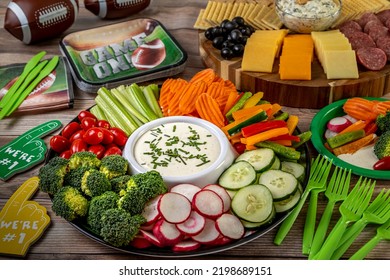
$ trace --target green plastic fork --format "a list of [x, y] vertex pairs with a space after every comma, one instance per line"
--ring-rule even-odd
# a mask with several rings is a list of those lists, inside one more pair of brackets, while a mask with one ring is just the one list
[[341, 213], [341, 217], [336, 224], [326, 239], [323, 245], [319, 251], [313, 258], [317, 260], [326, 260], [330, 259], [336, 248], [339, 241], [346, 229], [348, 225], [359, 220], [367, 207], [371, 199], [375, 185], [375, 180], [371, 185], [371, 180], [364, 179], [360, 178], [354, 188], [340, 206], [338, 211]]
[[328, 202], [322, 215], [314, 235], [309, 254], [309, 259], [313, 258], [320, 249], [326, 237], [329, 225], [333, 212], [336, 203], [345, 200], [348, 194], [349, 189], [350, 185], [351, 174], [351, 170], [344, 169], [337, 167], [334, 170], [324, 195], [328, 198]]
[[385, 240], [390, 240], [390, 218], [386, 223], [377, 228], [376, 235], [353, 255], [350, 258], [350, 260], [363, 260], [375, 247], [380, 241]]
[[363, 230], [368, 224], [376, 224], [380, 225], [385, 223], [390, 217], [390, 189], [385, 192], [384, 188], [378, 195], [375, 199], [368, 207], [364, 212], [362, 218], [360, 219], [350, 227], [346, 230], [339, 243], [338, 247], [334, 253], [331, 259], [340, 259], [350, 246], [357, 237]]
[[304, 191], [301, 196], [299, 203], [294, 208], [286, 219], [282, 223], [275, 237], [274, 243], [279, 246], [287, 235], [299, 214], [308, 196], [312, 190], [317, 189], [323, 188], [325, 185], [332, 165], [332, 161], [327, 160], [324, 156], [318, 155], [316, 159], [312, 162], [310, 174], [308, 182], [306, 187]]

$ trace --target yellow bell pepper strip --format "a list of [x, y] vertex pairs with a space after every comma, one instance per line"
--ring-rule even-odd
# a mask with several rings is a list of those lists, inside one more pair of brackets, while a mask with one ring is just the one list
[[267, 120], [269, 121], [265, 121], [246, 126], [247, 127], [242, 128], [241, 132], [244, 137], [249, 137], [251, 136], [270, 129], [278, 128], [283, 127], [287, 127], [287, 123], [285, 121], [279, 120]]
[[239, 110], [232, 113], [232, 116], [234, 120], [237, 120], [242, 118], [248, 115], [249, 114], [256, 114], [262, 111], [266, 111], [261, 107], [255, 106], [248, 108]]
[[241, 138], [241, 142], [247, 145], [254, 145], [260, 142], [268, 140], [271, 138], [285, 134], [288, 134], [288, 128], [286, 127], [282, 127], [280, 128], [276, 128], [265, 131], [246, 138]]
[[287, 126], [289, 130], [289, 134], [292, 135], [295, 130], [297, 126], [299, 121], [299, 117], [295, 115], [290, 115], [286, 122], [287, 124]]
[[263, 92], [258, 92], [256, 93], [246, 101], [243, 107], [244, 109], [252, 107], [257, 105], [259, 101], [263, 98], [264, 94]]

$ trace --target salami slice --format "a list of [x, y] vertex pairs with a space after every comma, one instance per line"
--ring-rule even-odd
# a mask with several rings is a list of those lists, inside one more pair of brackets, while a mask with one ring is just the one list
[[341, 24], [338, 28], [342, 33], [343, 28], [344, 29], [354, 29], [358, 31], [362, 31], [362, 27], [359, 24], [359, 23], [353, 20], [348, 20], [350, 21], [347, 21]]
[[376, 14], [380, 21], [384, 24], [386, 24], [386, 21], [390, 19], [390, 9], [386, 9], [386, 10], [381, 11]]
[[353, 50], [355, 50], [355, 51], [362, 47], [376, 47], [376, 45], [374, 41], [368, 34], [361, 32], [356, 32], [354, 33], [349, 35], [345, 34], [351, 44]]
[[373, 71], [377, 71], [383, 69], [385, 66], [387, 62], [387, 58], [386, 54], [382, 49], [374, 47], [361, 47], [363, 48], [359, 48], [356, 52], [357, 59], [359, 63], [369, 70]]
[[376, 20], [380, 21], [378, 17], [372, 12], [365, 12], [357, 21], [363, 29], [367, 23], [371, 20]]
[[376, 43], [378, 48], [382, 49], [386, 54], [387, 56], [388, 62], [390, 59], [390, 37], [382, 37], [378, 39]]
[[379, 29], [383, 27], [385, 27], [383, 23], [381, 21], [377, 20], [369, 20], [371, 21], [367, 22], [364, 28], [364, 32], [368, 34], [369, 34], [370, 30], [377, 28]]
[[368, 34], [374, 41], [375, 43], [379, 38], [383, 37], [386, 37], [389, 33], [389, 29], [387, 27], [381, 26], [375, 26], [371, 28]]

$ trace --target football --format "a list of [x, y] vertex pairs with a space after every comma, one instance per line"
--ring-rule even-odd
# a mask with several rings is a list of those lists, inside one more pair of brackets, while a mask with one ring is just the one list
[[4, 28], [15, 37], [26, 44], [31, 44], [55, 37], [62, 33], [66, 30], [74, 23], [78, 13], [78, 0], [42, 0], [38, 1], [20, 0], [12, 0], [8, 5], [6, 11], [4, 23]]
[[164, 43], [160, 39], [156, 39], [152, 41], [141, 45], [133, 52], [131, 58], [132, 62], [135, 67], [139, 70], [146, 70], [151, 69], [157, 66], [163, 62], [166, 57], [166, 52]]
[[93, 13], [103, 19], [114, 19], [126, 17], [139, 12], [148, 7], [150, 3], [150, 0], [84, 0], [85, 8]]

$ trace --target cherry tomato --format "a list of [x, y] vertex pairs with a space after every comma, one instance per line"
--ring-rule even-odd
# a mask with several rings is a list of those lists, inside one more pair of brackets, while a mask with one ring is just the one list
[[376, 162], [373, 167], [374, 170], [390, 170], [390, 156], [385, 156]]
[[76, 132], [70, 137], [69, 141], [70, 139], [70, 142], [72, 142], [77, 139], [82, 139], [85, 132], [84, 130], [80, 130]]
[[82, 111], [80, 111], [78, 115], [78, 118], [81, 123], [81, 120], [85, 118], [86, 117], [90, 117], [95, 119], [96, 120], [97, 120], [96, 116], [91, 113], [91, 112], [84, 110]]
[[81, 121], [81, 128], [85, 130], [89, 130], [88, 129], [96, 126], [96, 121], [97, 123], [96, 119], [95, 119], [91, 117], [84, 117]]
[[101, 129], [103, 133], [103, 137], [102, 144], [106, 145], [112, 143], [114, 139], [114, 136], [112, 132], [107, 129], [103, 128], [101, 128]]
[[96, 145], [93, 145], [88, 148], [88, 152], [89, 151], [93, 153], [97, 155], [96, 156], [100, 159], [104, 156], [106, 150], [104, 146], [100, 144]]
[[87, 151], [88, 147], [87, 143], [84, 140], [80, 139], [76, 139], [71, 143], [70, 150], [72, 154], [77, 152], [86, 151]]
[[103, 128], [110, 129], [111, 127], [110, 123], [108, 121], [104, 120], [98, 120], [97, 122], [97, 126]]
[[63, 151], [59, 156], [66, 159], [69, 159], [71, 155], [71, 151], [69, 150], [65, 150], [67, 151]]
[[96, 145], [102, 142], [104, 135], [101, 129], [102, 128], [95, 127], [91, 127], [93, 128], [89, 128], [85, 133], [84, 132], [83, 139], [87, 144], [92, 145]]
[[239, 154], [240, 154], [244, 153], [246, 149], [246, 145], [242, 143], [235, 143], [233, 146], [237, 152]]
[[124, 146], [126, 143], [128, 138], [126, 134], [123, 130], [119, 128], [114, 127], [109, 130], [113, 133], [114, 137], [114, 143], [119, 146]]
[[68, 139], [76, 132], [82, 129], [79, 123], [77, 122], [70, 122], [69, 124], [65, 126], [61, 133], [61, 135]]
[[117, 155], [122, 155], [122, 150], [119, 148], [115, 146], [110, 147], [109, 150], [108, 148], [104, 154], [104, 156], [112, 155], [119, 154]]
[[61, 135], [56, 135], [50, 138], [50, 145], [51, 149], [52, 149], [58, 153], [61, 153], [66, 150], [69, 149], [70, 143], [70, 142], [68, 139]]

